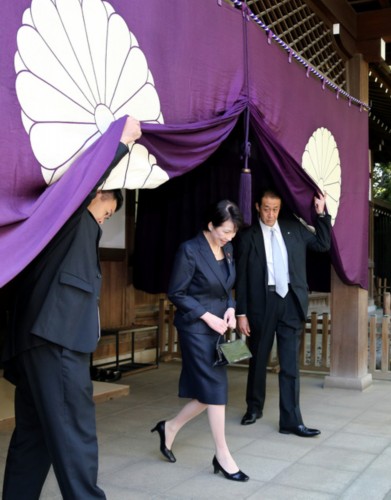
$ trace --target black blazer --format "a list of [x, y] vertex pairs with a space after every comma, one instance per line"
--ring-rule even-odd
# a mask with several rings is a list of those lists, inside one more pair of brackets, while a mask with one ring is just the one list
[[[85, 353], [92, 352], [96, 347], [99, 336], [99, 317], [98, 306], [101, 283], [101, 271], [99, 261], [99, 242], [101, 234], [101, 228], [87, 208], [96, 193], [97, 186], [44, 249], [15, 280], [15, 298], [10, 332], [7, 337], [3, 357], [5, 361], [26, 350], [49, 341], [69, 349]], [[113, 161], [97, 185], [99, 186], [129, 149], [120, 143]]]
[[[237, 244], [236, 261], [237, 265], [236, 294], [236, 313], [253, 317], [265, 314], [268, 279], [266, 256], [263, 233], [258, 221], [257, 223], [237, 235]], [[331, 218], [328, 214], [323, 217], [317, 217], [314, 234], [296, 219], [285, 220], [283, 219], [278, 221], [287, 250], [289, 270], [290, 286], [297, 298], [300, 306], [300, 314], [303, 320], [307, 317], [308, 305], [308, 289], [306, 271], [306, 255], [307, 249], [322, 252], [329, 250], [331, 238]]]
[[225, 273], [221, 270], [203, 233], [201, 231], [196, 237], [183, 243], [177, 252], [167, 295], [177, 308], [174, 324], [179, 329], [201, 334], [216, 333], [200, 318], [206, 311], [222, 318], [229, 307], [236, 307], [232, 296], [232, 290], [235, 280], [235, 267], [232, 250], [232, 243], [227, 243], [223, 248], [228, 268], [228, 279], [226, 279]]

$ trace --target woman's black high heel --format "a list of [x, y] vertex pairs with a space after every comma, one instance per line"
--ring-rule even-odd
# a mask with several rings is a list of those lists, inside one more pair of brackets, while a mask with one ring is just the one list
[[177, 461], [174, 455], [171, 450], [168, 449], [165, 444], [165, 421], [159, 421], [153, 429], [151, 429], [151, 432], [157, 431], [160, 437], [160, 450], [164, 457], [168, 459], [168, 460], [173, 463]]
[[249, 476], [248, 476], [240, 470], [238, 470], [238, 472], [231, 474], [224, 470], [218, 461], [215, 455], [212, 462], [214, 469], [214, 474], [218, 474], [219, 470], [223, 473], [224, 477], [230, 480], [242, 482], [248, 481], [249, 480]]

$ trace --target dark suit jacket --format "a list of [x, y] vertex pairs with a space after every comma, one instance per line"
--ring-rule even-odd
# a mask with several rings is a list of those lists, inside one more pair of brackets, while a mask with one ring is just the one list
[[196, 237], [183, 243], [178, 250], [175, 260], [168, 291], [168, 297], [173, 302], [177, 309], [175, 316], [175, 326], [180, 329], [192, 332], [205, 334], [213, 332], [203, 320], [199, 319], [206, 311], [223, 318], [225, 311], [230, 307], [235, 307], [231, 292], [235, 279], [235, 265], [233, 260], [232, 243], [226, 244], [223, 249], [228, 265], [228, 280], [220, 268], [204, 235], [201, 231]]
[[[15, 298], [10, 332], [6, 340], [4, 356], [5, 361], [26, 350], [49, 341], [69, 349], [85, 353], [92, 352], [96, 347], [99, 335], [99, 322], [98, 305], [101, 282], [98, 245], [101, 234], [101, 228], [87, 208], [96, 193], [97, 186], [79, 208], [65, 224], [44, 249], [15, 280]], [[113, 161], [97, 185], [99, 186], [129, 149], [124, 144], [120, 144]]]
[[[237, 269], [236, 292], [236, 314], [243, 314], [251, 318], [265, 315], [268, 278], [266, 255], [263, 234], [258, 222], [249, 228], [238, 234], [237, 239], [236, 263]], [[303, 320], [306, 318], [308, 307], [308, 289], [306, 273], [306, 255], [307, 249], [323, 252], [330, 249], [330, 239], [331, 217], [327, 215], [323, 217], [317, 217], [315, 228], [316, 234], [311, 232], [295, 219], [286, 220], [282, 219], [278, 221], [287, 250], [289, 269], [290, 285], [300, 304], [300, 314]]]

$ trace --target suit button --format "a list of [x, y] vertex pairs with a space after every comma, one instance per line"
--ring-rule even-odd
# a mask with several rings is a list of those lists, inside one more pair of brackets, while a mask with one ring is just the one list
[[101, 279], [102, 277], [101, 273], [98, 273], [97, 276], [98, 279]]

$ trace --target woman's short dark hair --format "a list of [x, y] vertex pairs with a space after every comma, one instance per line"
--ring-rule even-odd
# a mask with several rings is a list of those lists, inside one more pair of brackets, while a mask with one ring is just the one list
[[208, 224], [212, 223], [214, 227], [220, 227], [224, 222], [228, 221], [232, 221], [236, 230], [238, 230], [242, 227], [243, 223], [243, 217], [240, 210], [236, 204], [229, 200], [222, 200], [210, 206], [206, 213], [203, 226], [203, 230], [208, 230]]

